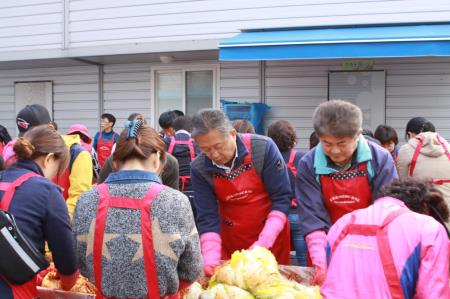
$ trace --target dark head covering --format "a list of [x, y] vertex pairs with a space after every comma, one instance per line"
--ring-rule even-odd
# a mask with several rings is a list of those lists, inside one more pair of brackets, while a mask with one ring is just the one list
[[406, 137], [408, 134], [408, 132], [419, 134], [423, 132], [435, 132], [435, 128], [433, 124], [425, 118], [423, 117], [414, 117], [408, 121], [406, 128]]
[[23, 134], [33, 127], [50, 123], [51, 119], [48, 110], [43, 106], [36, 104], [28, 105], [18, 112], [16, 119], [16, 124], [18, 128], [19, 132], [19, 136], [23, 136]]

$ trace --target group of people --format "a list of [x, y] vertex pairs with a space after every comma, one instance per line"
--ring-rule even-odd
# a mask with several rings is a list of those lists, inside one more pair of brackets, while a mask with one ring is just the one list
[[[221, 110], [203, 109], [191, 117], [176, 111], [165, 112], [159, 117], [160, 133], [148, 126], [143, 116], [137, 113], [130, 115], [121, 133], [114, 132], [115, 117], [109, 114], [102, 115], [102, 131], [95, 135], [92, 146], [88, 131], [78, 124], [65, 135], [58, 134], [47, 116], [38, 105], [26, 106], [17, 116], [20, 138], [8, 143], [3, 152], [7, 168], [2, 172], [0, 193], [2, 208], [4, 195], [13, 193], [8, 210], [16, 219], [18, 226], [41, 253], [47, 242], [64, 289], [70, 289], [80, 272], [96, 284], [99, 298], [178, 298], [178, 292], [197, 279], [201, 274], [212, 275], [222, 260], [229, 259], [233, 251], [261, 246], [270, 249], [280, 264], [289, 264], [291, 247], [296, 251], [295, 264], [313, 266], [315, 271], [312, 283], [320, 285], [324, 298], [449, 298], [449, 241], [445, 226], [449, 217], [450, 156], [448, 142], [436, 132], [434, 126], [424, 118], [414, 118], [407, 124], [406, 131], [408, 142], [399, 149], [396, 131], [386, 125], [378, 127], [374, 135], [379, 144], [362, 134], [362, 111], [356, 106], [346, 101], [334, 100], [318, 105], [313, 116], [314, 133], [310, 136], [310, 150], [306, 153], [296, 150], [296, 130], [290, 122], [282, 120], [272, 123], [268, 129], [268, 137], [255, 134], [249, 121], [239, 120], [231, 123]], [[37, 296], [35, 282], [17, 286], [0, 277], [1, 298], [33, 298]], [[93, 178], [93, 153], [102, 168], [97, 178]], [[13, 155], [5, 155], [12, 145]]]

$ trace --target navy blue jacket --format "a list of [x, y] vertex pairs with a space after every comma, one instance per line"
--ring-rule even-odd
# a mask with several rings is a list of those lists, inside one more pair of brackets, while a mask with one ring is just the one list
[[[44, 177], [33, 177], [17, 188], [10, 205], [9, 212], [14, 215], [18, 226], [21, 231], [27, 238], [40, 252], [44, 253], [44, 248], [46, 239], [53, 255], [53, 259], [56, 267], [61, 274], [68, 275], [75, 273], [77, 269], [76, 264], [74, 246], [73, 234], [66, 204], [61, 194], [59, 187]], [[13, 166], [2, 172], [2, 181], [7, 182], [12, 182], [22, 175], [31, 171], [43, 176], [41, 169], [34, 161], [28, 160], [20, 160]], [[12, 298], [11, 290], [7, 284], [0, 278], [0, 290], [1, 298]], [[0, 197], [2, 197], [4, 192], [0, 191]]]
[[[294, 198], [295, 196], [295, 176], [288, 167], [288, 172], [290, 183], [291, 188], [292, 192], [292, 197], [290, 198]], [[298, 163], [305, 153], [298, 150], [296, 150], [296, 151], [293, 163], [296, 167], [298, 167]], [[290, 150], [282, 151], [281, 153], [284, 160], [286, 164], [290, 161], [289, 160], [291, 152], [294, 149], [288, 149]], [[299, 170], [300, 169], [297, 169], [297, 173]]]
[[[292, 192], [289, 182], [288, 172], [282, 156], [274, 142], [269, 138], [258, 135], [252, 135], [252, 161], [258, 174], [263, 182], [272, 202], [272, 210], [277, 210], [287, 214], [291, 204]], [[224, 175], [225, 171], [213, 165], [211, 160], [205, 155], [201, 154], [191, 163], [191, 176], [194, 194], [194, 201], [197, 212], [197, 225], [200, 234], [207, 232], [213, 232], [220, 233], [220, 218], [218, 214], [218, 205], [214, 189], [211, 182], [213, 173], [220, 173]], [[242, 165], [243, 159], [248, 153], [248, 152], [239, 134], [236, 139], [238, 155], [235, 162], [234, 169]]]
[[[178, 160], [179, 170], [179, 176], [190, 176], [190, 168], [191, 161], [189, 147], [188, 145], [176, 144], [171, 154]], [[186, 133], [178, 132], [174, 136], [175, 140], [188, 141], [191, 136]], [[186, 183], [184, 191], [192, 191], [192, 185], [190, 179]], [[171, 140], [168, 136], [164, 140], [168, 151], [170, 146]], [[195, 156], [199, 154], [198, 146], [194, 142], [194, 146]], [[180, 185], [180, 191], [181, 189], [181, 183]]]

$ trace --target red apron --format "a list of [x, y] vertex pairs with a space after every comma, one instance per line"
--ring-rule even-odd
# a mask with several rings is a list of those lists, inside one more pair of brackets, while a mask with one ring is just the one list
[[69, 168], [66, 168], [66, 169], [63, 174], [59, 175], [52, 179], [52, 183], [53, 182], [59, 186], [61, 188], [62, 194], [65, 200], [67, 200], [69, 195], [68, 190], [69, 192], [70, 184], [70, 173]]
[[295, 164], [294, 163], [295, 158], [296, 154], [296, 150], [292, 149], [290, 153], [289, 159], [286, 165], [293, 174], [295, 178], [297, 174], [297, 169]]
[[[147, 284], [148, 293], [147, 297], [151, 299], [160, 298], [157, 273], [156, 268], [152, 233], [151, 212], [151, 204], [161, 190], [165, 188], [165, 185], [154, 184], [148, 191], [144, 198], [140, 199], [120, 197], [110, 196], [109, 192], [109, 188], [107, 184], [101, 184], [98, 186], [99, 198], [95, 228], [93, 248], [93, 269], [97, 293], [97, 299], [107, 298], [103, 295], [101, 286], [102, 278], [102, 251], [107, 214], [110, 207], [117, 208], [140, 210], [141, 214], [141, 227], [142, 245], [144, 249], [144, 266]], [[178, 294], [164, 298], [173, 299], [180, 298]]]
[[[293, 148], [290, 153], [289, 159], [286, 165], [289, 170], [293, 173], [294, 178], [296, 177], [297, 173], [297, 169], [295, 164], [294, 163], [296, 152]], [[294, 208], [298, 207], [297, 206], [297, 202], [295, 196], [291, 201], [291, 206]]]
[[[170, 142], [168, 150], [168, 153], [171, 154], [173, 153], [175, 145], [188, 145], [190, 154], [190, 161], [192, 162], [195, 158], [195, 151], [192, 137], [188, 139], [190, 140], [177, 140], [172, 136], [170, 136]], [[181, 181], [181, 186], [180, 191], [183, 192], [185, 188], [187, 181], [191, 179], [191, 177], [189, 176], [178, 176]]]
[[357, 169], [337, 172], [327, 175], [320, 175], [321, 186], [324, 203], [329, 213], [331, 221], [333, 224], [342, 216], [357, 209], [366, 208], [371, 204], [371, 189], [368, 178], [367, 166], [367, 162], [359, 164]]
[[392, 212], [386, 217], [381, 226], [376, 225], [358, 224], [354, 224], [355, 218], [353, 214], [350, 223], [345, 226], [336, 240], [331, 250], [331, 256], [333, 254], [340, 243], [347, 235], [369, 236], [373, 236], [377, 238], [378, 252], [383, 268], [386, 280], [392, 299], [404, 299], [400, 280], [395, 265], [389, 241], [388, 232], [388, 228], [389, 224], [402, 214], [409, 213], [411, 212], [408, 210], [403, 208]]
[[393, 153], [392, 155], [394, 162], [397, 162], [398, 160], [398, 153], [396, 152], [397, 153]]
[[[213, 180], [214, 190], [218, 200], [219, 208], [219, 212], [221, 219], [222, 259], [229, 259], [232, 253], [237, 250], [247, 249], [258, 239], [259, 235], [263, 228], [267, 217], [271, 210], [272, 202], [266, 189], [262, 181], [256, 172], [252, 161], [251, 142], [249, 133], [242, 135], [248, 153], [244, 158], [242, 165], [228, 174], [217, 174], [213, 175]], [[271, 250], [280, 264], [289, 264], [290, 260], [290, 246], [289, 225], [286, 220], [286, 225], [277, 238]]]
[[111, 154], [112, 149], [115, 142], [114, 142], [116, 134], [114, 131], [113, 136], [112, 136], [111, 140], [103, 139], [103, 135], [102, 137], [103, 132], [100, 132], [100, 135], [97, 144], [97, 154], [98, 160], [100, 167], [104, 167], [103, 166], [106, 160]]
[[[0, 191], [4, 191], [4, 193], [0, 204], [0, 208], [5, 211], [9, 211], [10, 204], [14, 195], [16, 188], [20, 186], [30, 178], [40, 176], [33, 172], [29, 172], [17, 178], [14, 182], [0, 182]], [[36, 287], [36, 281], [37, 280], [33, 279], [28, 282], [24, 284], [20, 285], [15, 285], [11, 284], [6, 280], [4, 280], [10, 287], [12, 291], [14, 299], [28, 299], [37, 297], [38, 295]]]
[[[412, 159], [410, 163], [409, 176], [413, 176], [418, 157], [420, 153], [421, 148], [423, 147], [424, 139], [421, 135], [416, 136], [416, 137], [419, 141], [413, 155]], [[444, 150], [445, 154], [450, 161], [450, 154], [449, 150], [441, 138], [437, 133], [437, 138], [440, 144]], [[446, 183], [450, 183], [450, 179], [447, 179], [443, 180], [433, 180], [432, 182], [435, 184], [441, 185]]]

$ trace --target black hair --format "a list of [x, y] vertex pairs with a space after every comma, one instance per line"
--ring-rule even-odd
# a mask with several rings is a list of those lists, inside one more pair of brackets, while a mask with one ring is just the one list
[[316, 132], [314, 131], [310, 134], [309, 141], [309, 149], [311, 149], [315, 147], [320, 141], [318, 136]]
[[10, 140], [11, 142], [11, 137], [6, 127], [0, 125], [0, 142], [4, 142], [2, 143], [7, 144]]
[[374, 138], [374, 136], [373, 132], [369, 129], [363, 129], [361, 133], [362, 135], [367, 136]]
[[295, 147], [297, 139], [295, 127], [288, 121], [284, 120], [280, 120], [273, 123], [268, 127], [268, 131], [267, 136], [271, 138], [277, 146], [280, 151], [284, 151], [289, 150]]
[[413, 211], [419, 213], [431, 216], [441, 223], [449, 221], [449, 211], [442, 193], [435, 187], [431, 181], [412, 177], [407, 177], [400, 179], [396, 179], [391, 182], [380, 189], [378, 193], [377, 198], [389, 196], [403, 201], [408, 208]]
[[173, 121], [172, 126], [175, 131], [182, 130], [184, 130], [190, 132], [192, 131], [192, 118], [188, 116], [179, 116]]
[[380, 141], [381, 144], [386, 144], [391, 141], [396, 145], [398, 144], [398, 136], [396, 131], [393, 127], [385, 125], [379, 125], [376, 129], [374, 135], [375, 138]]
[[113, 115], [108, 113], [105, 113], [101, 115], [101, 119], [105, 118], [109, 120], [108, 121], [113, 123], [112, 127], [113, 125], [113, 128], [116, 122], [116, 118]]
[[426, 118], [422, 117], [415, 117], [411, 119], [407, 123], [406, 127], [405, 136], [406, 140], [408, 136], [408, 132], [414, 133], [415, 134], [419, 134], [423, 132], [435, 132], [435, 126], [429, 121]]
[[176, 113], [173, 111], [167, 111], [162, 113], [161, 114], [158, 121], [158, 122], [161, 128], [166, 129], [172, 127], [173, 121], [178, 117]]
[[171, 110], [178, 116], [176, 117], [184, 116], [186, 115], [181, 111], [179, 110]]

